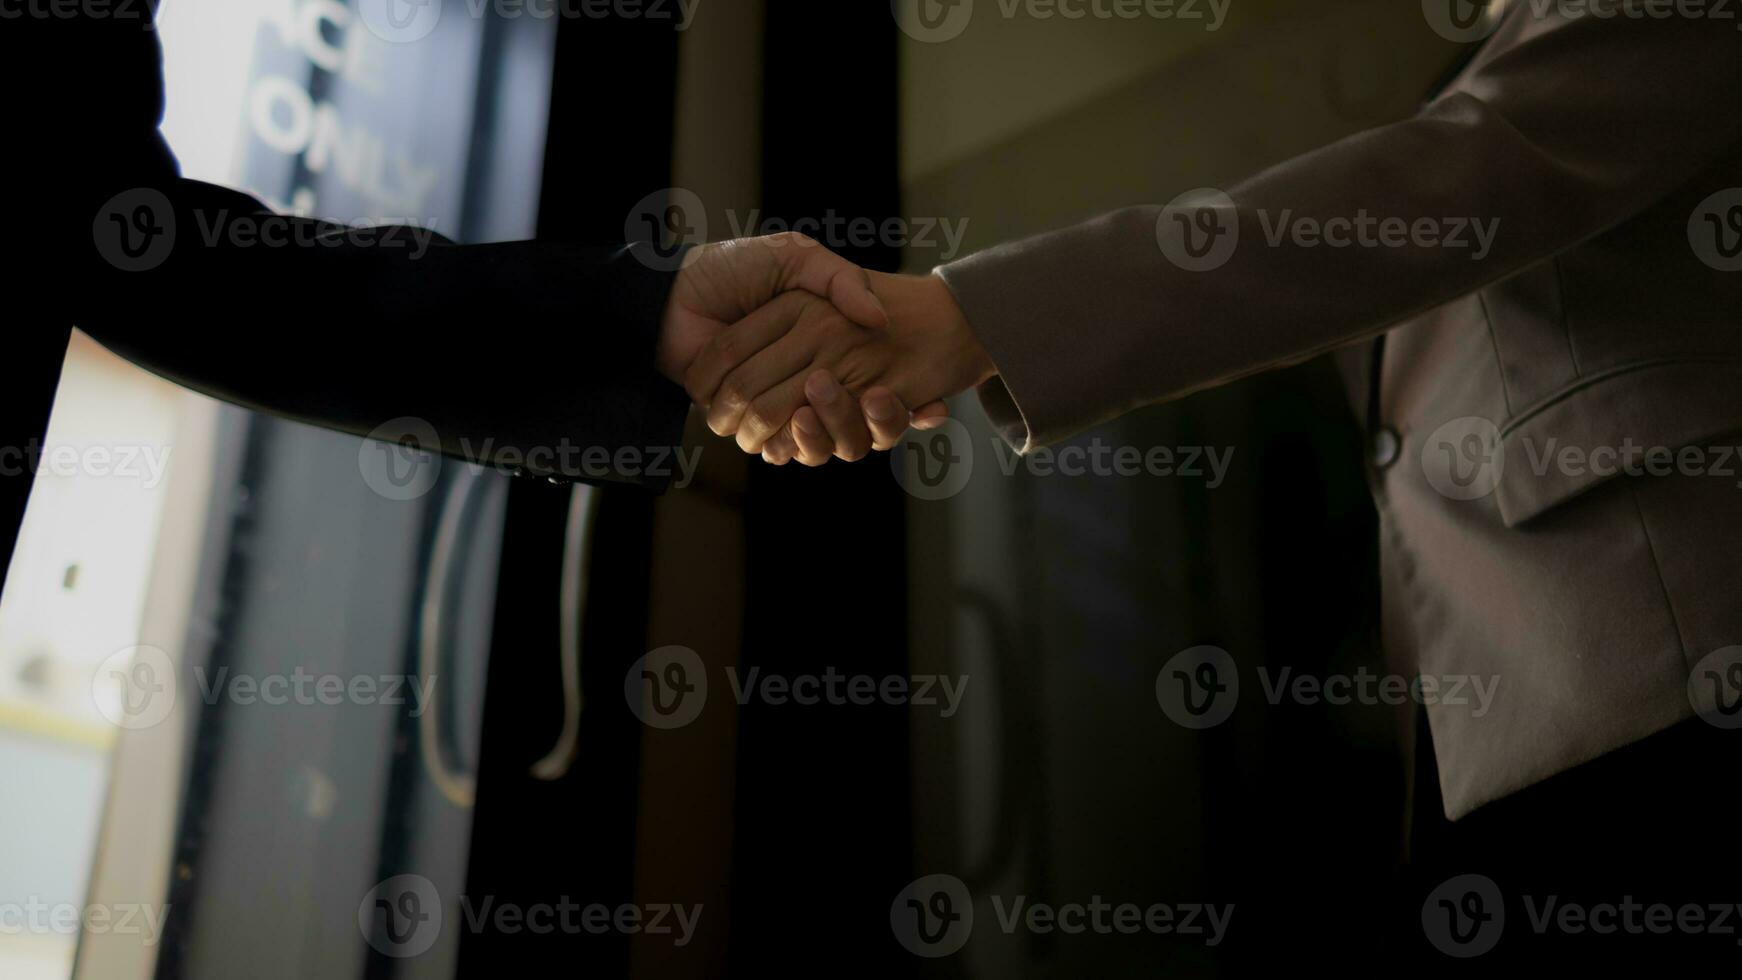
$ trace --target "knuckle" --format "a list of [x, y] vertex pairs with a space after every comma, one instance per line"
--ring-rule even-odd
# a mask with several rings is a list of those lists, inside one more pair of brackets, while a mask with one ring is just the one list
[[739, 431], [759, 436], [772, 430], [766, 406], [753, 403], [746, 410]]
[[720, 387], [717, 400], [722, 406], [729, 410], [734, 410], [744, 405], [748, 399], [744, 389], [744, 383], [741, 378], [729, 377]]

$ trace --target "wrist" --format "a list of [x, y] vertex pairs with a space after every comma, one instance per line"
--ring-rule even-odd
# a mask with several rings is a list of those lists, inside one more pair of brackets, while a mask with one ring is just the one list
[[974, 387], [995, 376], [998, 371], [945, 281], [935, 274], [873, 277], [875, 288], [888, 309], [893, 330], [913, 332], [917, 346], [936, 356], [950, 395]]
[[681, 384], [685, 373], [698, 348], [685, 335], [681, 316], [673, 305], [669, 304], [659, 323], [654, 350], [654, 367], [660, 374], [668, 379]]
[[654, 367], [663, 376], [681, 385], [691, 364], [706, 344], [711, 334], [709, 318], [696, 311], [696, 264], [705, 254], [704, 247], [689, 249], [672, 283], [657, 327], [654, 348]]

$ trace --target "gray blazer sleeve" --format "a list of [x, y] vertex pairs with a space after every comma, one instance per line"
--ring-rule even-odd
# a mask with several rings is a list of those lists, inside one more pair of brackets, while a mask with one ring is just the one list
[[[1742, 146], [1742, 116], [1727, 102], [1742, 86], [1742, 36], [1733, 20], [1678, 16], [1662, 19], [1577, 17], [1519, 2], [1469, 65], [1415, 117], [1341, 140], [1228, 187], [1223, 208], [1134, 206], [1083, 224], [977, 254], [939, 269], [1001, 372], [980, 391], [984, 406], [1007, 439], [1026, 451], [1147, 404], [1168, 400], [1367, 338], [1572, 247], [1623, 222]], [[1282, 222], [1361, 220], [1480, 220], [1493, 231], [1485, 247], [1471, 231], [1464, 246], [1308, 247], [1275, 232]], [[1201, 220], [1233, 243], [1203, 260], [1169, 260], [1188, 224]]]

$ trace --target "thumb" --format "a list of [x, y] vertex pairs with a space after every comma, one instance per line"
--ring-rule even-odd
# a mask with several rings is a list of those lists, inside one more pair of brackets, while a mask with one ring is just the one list
[[836, 271], [830, 281], [827, 295], [830, 301], [843, 315], [862, 326], [881, 329], [888, 326], [888, 313], [872, 288], [869, 274], [862, 268], [842, 260], [844, 267]]
[[873, 290], [868, 272], [806, 236], [790, 233], [770, 241], [783, 268], [784, 287], [802, 289], [826, 297], [847, 318], [864, 327], [881, 328], [888, 326], [888, 313]]

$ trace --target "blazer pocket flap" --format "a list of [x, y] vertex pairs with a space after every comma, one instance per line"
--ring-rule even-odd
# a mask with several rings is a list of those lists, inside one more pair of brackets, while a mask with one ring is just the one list
[[1494, 490], [1505, 526], [1517, 526], [1603, 482], [1620, 475], [1667, 476], [1685, 474], [1742, 480], [1742, 459], [1706, 441], [1742, 429], [1742, 358], [1682, 358], [1630, 365], [1585, 378], [1515, 416], [1500, 432], [1500, 470]]

